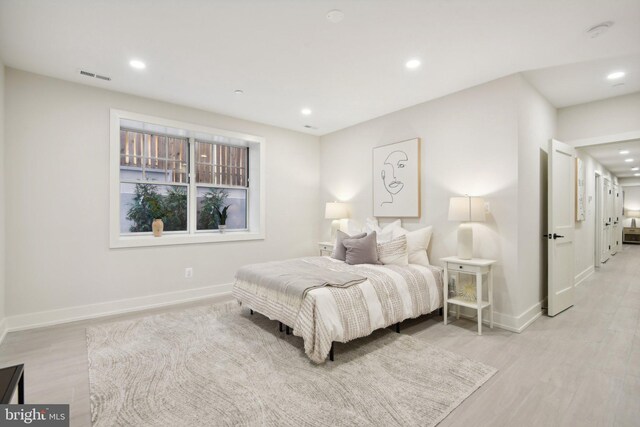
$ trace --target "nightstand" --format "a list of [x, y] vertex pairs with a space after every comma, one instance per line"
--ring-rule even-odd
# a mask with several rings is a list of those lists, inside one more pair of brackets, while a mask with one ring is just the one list
[[332, 254], [334, 247], [334, 243], [332, 242], [319, 242], [319, 249], [321, 257], [326, 255], [329, 256]]
[[640, 228], [627, 227], [623, 227], [623, 243], [631, 243], [640, 244]]
[[[458, 306], [456, 318], [459, 318], [460, 307], [466, 307], [477, 310], [478, 335], [482, 335], [482, 309], [489, 308], [490, 328], [493, 328], [493, 280], [492, 265], [497, 261], [491, 260], [474, 258], [466, 260], [455, 257], [447, 257], [440, 260], [444, 263], [444, 281], [443, 286], [444, 308], [444, 324], [447, 325], [448, 309], [448, 305], [453, 304]], [[476, 301], [469, 300], [459, 296], [449, 297], [449, 277], [451, 273], [456, 275], [456, 283], [459, 283], [459, 275], [462, 274], [474, 275], [476, 286]], [[483, 275], [487, 274], [488, 296], [488, 301], [482, 300], [482, 295]]]

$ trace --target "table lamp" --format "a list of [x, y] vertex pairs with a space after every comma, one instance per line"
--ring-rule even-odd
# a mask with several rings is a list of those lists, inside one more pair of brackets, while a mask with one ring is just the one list
[[348, 218], [349, 214], [347, 204], [339, 202], [327, 202], [325, 208], [325, 219], [332, 219], [331, 228], [331, 241], [335, 240], [337, 231], [340, 225], [339, 219]]
[[626, 210], [625, 213], [625, 217], [630, 218], [631, 218], [631, 228], [636, 228], [636, 218], [640, 218], [640, 210]]
[[453, 221], [460, 221], [461, 223], [458, 229], [458, 235], [457, 256], [461, 259], [471, 259], [473, 255], [473, 231], [471, 222], [481, 222], [485, 221], [485, 200], [481, 197], [475, 197], [466, 196], [462, 197], [454, 197], [450, 198], [448, 220]]

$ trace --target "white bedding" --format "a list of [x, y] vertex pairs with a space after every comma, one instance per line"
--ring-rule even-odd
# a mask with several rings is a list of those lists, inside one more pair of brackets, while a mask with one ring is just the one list
[[361, 265], [349, 265], [341, 261], [328, 257], [314, 257], [305, 259], [331, 269], [353, 272], [368, 278], [364, 282], [345, 288], [324, 287], [311, 290], [306, 294], [298, 310], [277, 301], [269, 291], [259, 287], [259, 285], [236, 280], [232, 293], [240, 303], [274, 320], [278, 320], [292, 327], [294, 335], [301, 336], [304, 340], [306, 354], [315, 362], [319, 363], [325, 360], [334, 341], [345, 342], [368, 335], [375, 330], [434, 311], [442, 306], [442, 270], [437, 267], [411, 264], [406, 266], [365, 264]]
[[[402, 319], [414, 318], [442, 307], [441, 289], [435, 276], [429, 268], [419, 265], [409, 265], [420, 271], [424, 278], [425, 284], [428, 289], [429, 300], [426, 312], [413, 305], [409, 288], [402, 276], [384, 265], [375, 266], [367, 264], [367, 267], [383, 271], [392, 277], [397, 288], [402, 302]], [[344, 342], [348, 341], [341, 319], [337, 303], [334, 297], [334, 289], [327, 287], [311, 290], [306, 297], [312, 301], [316, 308], [316, 313], [325, 325], [332, 341]], [[370, 279], [355, 286], [362, 291], [369, 316], [369, 327], [372, 331], [391, 325], [385, 319], [382, 306]], [[341, 263], [343, 262], [330, 258], [333, 262]]]

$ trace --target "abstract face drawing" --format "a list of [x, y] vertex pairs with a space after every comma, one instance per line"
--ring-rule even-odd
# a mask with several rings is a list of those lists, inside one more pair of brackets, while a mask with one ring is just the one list
[[390, 195], [390, 199], [381, 203], [381, 205], [388, 203], [393, 203], [393, 196], [401, 191], [404, 187], [405, 166], [408, 161], [408, 157], [406, 153], [402, 151], [392, 151], [387, 157], [384, 162], [381, 172], [381, 176], [386, 190]]

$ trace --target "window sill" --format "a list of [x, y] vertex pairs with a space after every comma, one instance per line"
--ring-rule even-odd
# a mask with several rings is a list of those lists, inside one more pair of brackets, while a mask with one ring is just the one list
[[140, 247], [148, 247], [178, 245], [226, 242], [238, 241], [261, 240], [265, 239], [264, 233], [244, 231], [240, 232], [228, 231], [224, 233], [187, 235], [185, 234], [166, 234], [160, 237], [155, 237], [151, 235], [141, 236], [120, 236], [112, 237], [110, 244], [110, 249]]

